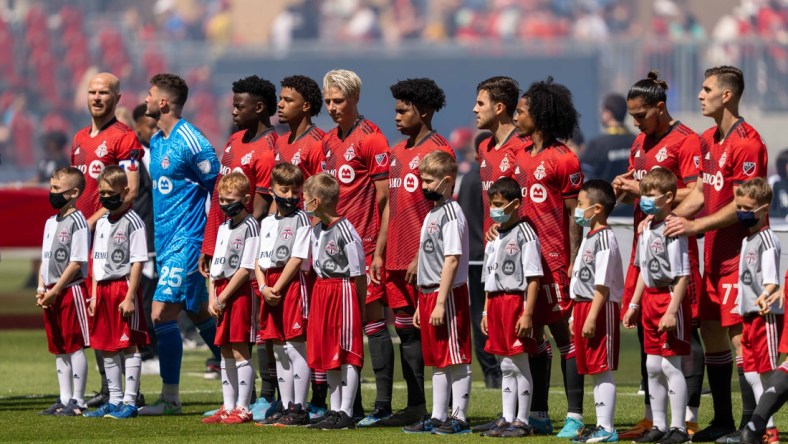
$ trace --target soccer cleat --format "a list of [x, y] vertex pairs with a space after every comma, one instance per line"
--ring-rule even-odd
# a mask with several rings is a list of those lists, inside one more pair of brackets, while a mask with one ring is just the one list
[[311, 424], [315, 424], [321, 421], [326, 414], [328, 410], [323, 407], [319, 407], [315, 406], [308, 402], [307, 406], [307, 410], [309, 414], [309, 419]]
[[317, 428], [324, 430], [340, 430], [355, 429], [356, 425], [355, 421], [348, 415], [343, 411], [338, 411], [333, 416], [333, 420], [329, 420], [323, 421], [319, 423]]
[[174, 404], [160, 398], [152, 404], [139, 408], [138, 413], [142, 416], [161, 416], [178, 415], [182, 413], [182, 406], [179, 404]]
[[651, 429], [638, 438], [632, 441], [635, 443], [656, 443], [662, 440], [666, 436], [666, 432], [660, 430], [656, 427], [652, 427]]
[[231, 412], [227, 410], [223, 406], [216, 410], [214, 414], [208, 417], [202, 419], [201, 422], [205, 424], [216, 424], [221, 423], [224, 418], [228, 416]]
[[136, 405], [129, 404], [127, 403], [123, 403], [114, 411], [106, 415], [105, 418], [116, 419], [122, 419], [137, 418], [139, 410]]
[[414, 423], [424, 416], [426, 415], [426, 406], [423, 404], [416, 406], [409, 406], [392, 414], [389, 418], [379, 420], [375, 425], [377, 427], [402, 427], [410, 425]]
[[735, 431], [735, 432], [725, 435], [715, 440], [715, 443], [720, 444], [738, 444], [740, 436], [739, 437], [740, 432], [739, 431]]
[[710, 442], [718, 440], [718, 439], [734, 433], [736, 430], [733, 425], [724, 425], [718, 424], [713, 421], [710, 425], [704, 429], [697, 432], [692, 436], [692, 442]]
[[270, 416], [269, 416], [262, 421], [260, 421], [256, 423], [257, 425], [266, 426], [274, 425], [276, 423], [286, 415], [286, 411], [279, 411]]
[[763, 444], [763, 439], [757, 435], [757, 433], [749, 428], [750, 427], [745, 426], [740, 432], [739, 441], [742, 444]]
[[108, 403], [110, 399], [109, 396], [109, 392], [95, 392], [94, 396], [85, 403], [88, 408], [96, 408]]
[[221, 424], [240, 424], [252, 421], [252, 416], [251, 412], [248, 408], [242, 407], [237, 407], [223, 418], [220, 421]]
[[626, 430], [619, 434], [619, 438], [623, 440], [634, 440], [639, 438], [645, 434], [652, 429], [653, 425], [653, 421], [648, 419], [642, 419], [635, 424], [632, 428]]
[[277, 426], [303, 426], [309, 424], [309, 415], [307, 411], [303, 409], [301, 404], [294, 404], [290, 401], [288, 408], [285, 413], [274, 425]]
[[429, 415], [425, 415], [422, 419], [411, 425], [403, 427], [402, 430], [405, 433], [411, 434], [428, 433], [433, 433], [434, 430], [441, 426], [443, 422], [435, 418], [431, 418]]
[[338, 418], [338, 412], [331, 410], [327, 411], [320, 421], [310, 424], [307, 428], [316, 429], [321, 429], [327, 424], [335, 422]]
[[261, 396], [250, 406], [254, 421], [261, 422], [281, 410], [281, 402], [277, 401], [270, 401]]
[[481, 433], [480, 436], [485, 437], [501, 437], [501, 433], [508, 427], [510, 426], [510, 423], [506, 422], [504, 418], [500, 418], [496, 423], [494, 427], [487, 430]]
[[480, 424], [472, 427], [472, 432], [486, 432], [491, 430], [495, 428], [498, 428], [504, 425], [508, 425], [508, 423], [502, 416], [486, 423]]
[[524, 437], [529, 436], [533, 434], [532, 428], [528, 425], [518, 420], [515, 420], [506, 428], [497, 436], [504, 438], [509, 438]]
[[374, 425], [381, 420], [386, 419], [392, 416], [392, 410], [386, 410], [376, 407], [371, 413], [356, 424], [360, 427], [369, 427]]
[[766, 428], [765, 439], [767, 444], [778, 444], [780, 441], [779, 432], [777, 428], [776, 427]]
[[442, 425], [434, 429], [433, 433], [440, 435], [468, 434], [472, 432], [468, 423], [468, 422], [452, 416], [447, 419]]
[[203, 417], [208, 417], [212, 416], [216, 413], [218, 409], [212, 409], [214, 410], [210, 410], [203, 413]]
[[576, 419], [571, 417], [567, 417], [563, 426], [556, 436], [559, 438], [573, 438], [581, 436], [583, 431], [585, 428], [584, 423]]
[[588, 443], [611, 442], [618, 442], [619, 437], [615, 429], [612, 431], [608, 431], [600, 426], [596, 426], [588, 432], [577, 438], [570, 440], [574, 443]]
[[668, 432], [659, 442], [659, 444], [682, 444], [690, 442], [690, 437], [686, 431], [676, 428], [671, 428]]
[[529, 419], [529, 423], [533, 429], [533, 433], [537, 435], [553, 435], [553, 428], [552, 423], [550, 418], [536, 418], [531, 416]]
[[684, 424], [686, 424], [686, 433], [691, 437], [700, 430], [699, 424], [696, 422], [692, 422], [688, 421]]
[[44, 416], [54, 415], [59, 411], [65, 407], [65, 405], [58, 399], [56, 402], [51, 405], [46, 409], [37, 413], [40, 415], [46, 415]]
[[56, 416], [82, 416], [87, 409], [85, 406], [80, 406], [75, 399], [71, 399], [66, 406], [54, 414]]
[[120, 406], [108, 402], [95, 409], [95, 410], [83, 413], [83, 417], [99, 418], [103, 418], [106, 414], [107, 415], [117, 410]]

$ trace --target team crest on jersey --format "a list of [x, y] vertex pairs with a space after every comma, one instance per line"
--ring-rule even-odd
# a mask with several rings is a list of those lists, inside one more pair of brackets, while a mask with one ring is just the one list
[[572, 185], [575, 186], [580, 185], [582, 176], [583, 175], [579, 172], [570, 175], [569, 178]]
[[63, 244], [67, 244], [71, 239], [71, 235], [68, 230], [64, 229], [57, 234], [57, 239]]
[[114, 241], [116, 245], [120, 245], [126, 242], [127, 240], [126, 235], [121, 232], [117, 232], [113, 237], [113, 241]]
[[246, 165], [250, 163], [251, 162], [252, 154], [253, 153], [248, 153], [242, 157], [241, 162], [242, 165]]
[[105, 139], [97, 148], [94, 153], [99, 157], [103, 157], [106, 155], [108, 151]]
[[727, 152], [723, 152], [723, 153], [719, 160], [718, 164], [721, 169], [724, 165], [726, 161]]
[[432, 235], [436, 234], [439, 230], [439, 228], [436, 222], [432, 221], [431, 221], [427, 228], [427, 230], [428, 234]]
[[328, 254], [332, 256], [336, 255], [339, 251], [339, 249], [336, 243], [332, 240], [330, 240], [327, 244], [325, 249]]
[[642, 150], [638, 149], [635, 154], [634, 157], [637, 158], [641, 157], [641, 151]]
[[592, 250], [588, 249], [583, 252], [582, 257], [583, 262], [587, 264], [593, 262], [594, 258], [594, 254]]
[[[415, 169], [418, 167], [420, 160], [420, 159], [419, 155], [417, 155], [410, 161], [409, 165], [410, 169]], [[393, 161], [392, 164], [393, 166]]]
[[661, 239], [657, 238], [651, 243], [649, 247], [653, 253], [658, 255], [663, 253], [665, 251], [665, 247], [663, 242]]
[[237, 251], [241, 249], [244, 243], [243, 237], [242, 236], [238, 236], [232, 241], [231, 246], [232, 248]]
[[663, 162], [668, 156], [667, 152], [667, 148], [663, 146], [657, 153], [655, 157], [658, 162]]
[[500, 170], [503, 172], [507, 171], [509, 168], [510, 167], [508, 157], [504, 157], [500, 164]]
[[165, 169], [169, 168], [170, 164], [170, 161], [167, 155], [165, 155], [163, 159], [161, 161], [161, 166], [164, 170]]
[[295, 153], [291, 161], [291, 162], [293, 165], [297, 165], [301, 163], [300, 153], [300, 149], [299, 151]]
[[348, 161], [352, 160], [356, 155], [355, 152], [354, 147], [351, 145], [346, 151], [344, 155], [344, 158]]
[[227, 146], [224, 151], [225, 153], [229, 153], [231, 150], [231, 145], [227, 145]]
[[745, 256], [745, 262], [749, 265], [753, 265], [755, 264], [757, 260], [757, 256], [754, 250], [749, 250]]
[[380, 153], [382, 154], [378, 154], [375, 156], [375, 160], [378, 166], [386, 166], [388, 163], [388, 154], [384, 153]]
[[516, 242], [512, 238], [507, 244], [504, 249], [507, 255], [513, 256], [513, 255], [517, 254], [520, 250], [520, 249]]
[[294, 233], [291, 227], [285, 227], [280, 234], [280, 236], [283, 240], [287, 240], [291, 239], [294, 235]]
[[750, 176], [756, 171], [756, 164], [753, 162], [744, 162], [743, 165], [743, 171], [745, 175]]
[[482, 168], [486, 167], [486, 159], [482, 160], [481, 165], [480, 163], [480, 168]]
[[535, 169], [534, 175], [538, 181], [546, 177], [546, 171], [543, 162]]
[[693, 156], [693, 159], [695, 167], [698, 168], [700, 167], [700, 156]]

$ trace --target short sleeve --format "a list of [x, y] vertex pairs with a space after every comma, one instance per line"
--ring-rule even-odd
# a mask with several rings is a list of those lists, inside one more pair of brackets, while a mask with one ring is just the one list
[[569, 152], [558, 159], [557, 170], [561, 183], [561, 194], [566, 199], [576, 198], [583, 183], [583, 175], [581, 171], [580, 163], [578, 158], [573, 152]]
[[273, 149], [269, 150], [262, 149], [264, 150], [256, 150], [253, 160], [254, 169], [253, 174], [255, 182], [253, 185], [257, 194], [270, 194], [271, 182], [271, 173], [276, 164], [275, 157], [275, 152]]
[[389, 150], [388, 143], [385, 137], [382, 133], [370, 133], [363, 141], [362, 145], [363, 149], [364, 159], [368, 169], [370, 177], [373, 181], [387, 179], [389, 174]]
[[736, 144], [732, 153], [731, 168], [731, 179], [734, 184], [738, 185], [754, 177], [766, 177], [767, 152], [766, 148], [760, 140], [761, 139], [741, 139]]
[[[761, 255], [761, 265], [763, 282], [761, 283], [765, 286], [771, 284], [778, 285], [780, 284], [778, 270], [779, 272], [779, 261], [780, 251], [779, 247], [772, 245], [771, 247], [764, 250]], [[769, 232], [764, 234], [769, 235]]]
[[250, 228], [247, 229], [246, 237], [244, 243], [244, 248], [239, 268], [244, 268], [252, 270], [254, 269], [256, 260], [258, 255], [259, 237], [259, 230]]
[[344, 248], [348, 263], [350, 277], [354, 277], [361, 276], [366, 274], [366, 262], [362, 243], [360, 237], [359, 238], [356, 232], [353, 241], [346, 244]]
[[686, 184], [695, 183], [699, 175], [700, 161], [700, 139], [697, 134], [692, 133], [683, 139], [678, 152], [679, 167], [681, 175], [681, 180]]
[[522, 269], [525, 277], [532, 277], [543, 276], [542, 262], [541, 257], [541, 248], [539, 239], [535, 238], [529, 241], [527, 239], [522, 246], [521, 249]]
[[690, 272], [689, 263], [688, 242], [686, 237], [671, 237], [666, 239], [668, 258], [673, 278], [684, 276], [689, 276]]
[[641, 246], [644, 242], [647, 236], [648, 231], [644, 231], [638, 238], [638, 240], [635, 245], [635, 253], [632, 260], [632, 266], [636, 268], [641, 268], [641, 263], [640, 254], [642, 249]]
[[442, 229], [444, 256], [463, 255], [462, 240], [461, 234], [462, 232], [461, 222], [456, 218], [444, 222]]
[[276, 227], [274, 216], [272, 215], [265, 218], [261, 223], [258, 251], [258, 266], [263, 270], [271, 268], [271, 260], [274, 241], [274, 236], [272, 236]]
[[595, 279], [594, 286], [603, 286], [611, 289], [614, 282], [614, 275], [615, 267], [611, 262], [612, 256], [610, 248], [606, 249], [598, 250], [595, 255]]
[[74, 224], [75, 230], [72, 234], [70, 262], [88, 262], [90, 241], [89, 237], [90, 233], [86, 225], [80, 228], [76, 228], [78, 224]]
[[296, 229], [295, 238], [293, 243], [291, 256], [302, 259], [306, 261], [310, 258], [310, 236], [311, 226], [307, 225], [305, 226], [301, 226]]
[[146, 262], [148, 259], [148, 255], [146, 234], [144, 225], [140, 225], [137, 229], [133, 230], [129, 235], [130, 263], [141, 262]]
[[481, 282], [484, 283], [486, 282], [490, 275], [490, 270], [492, 266], [491, 261], [495, 261], [493, 256], [494, 252], [494, 245], [499, 239], [494, 240], [496, 241], [488, 242], [485, 248], [484, 264], [482, 268]]

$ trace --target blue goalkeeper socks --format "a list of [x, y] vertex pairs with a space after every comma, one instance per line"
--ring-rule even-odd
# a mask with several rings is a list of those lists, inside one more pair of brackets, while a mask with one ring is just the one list
[[160, 368], [161, 377], [164, 384], [179, 384], [181, 365], [183, 353], [183, 348], [182, 339], [177, 321], [170, 321], [154, 325], [158, 341]]

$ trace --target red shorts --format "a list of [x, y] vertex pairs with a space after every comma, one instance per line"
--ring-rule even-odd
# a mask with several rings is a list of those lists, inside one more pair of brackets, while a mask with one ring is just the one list
[[[301, 336], [306, 333], [306, 323], [308, 312], [308, 288], [307, 275], [303, 272], [299, 271], [295, 278], [283, 289], [283, 294], [278, 305], [274, 306], [267, 304], [264, 299], [261, 299], [259, 340], [268, 340], [287, 341]], [[273, 286], [280, 277], [282, 268], [266, 270], [265, 276], [266, 282], [269, 286]]]
[[119, 309], [120, 304], [125, 300], [128, 290], [128, 282], [126, 279], [103, 281], [96, 282], [96, 294], [93, 295], [96, 300], [90, 339], [91, 347], [97, 350], [112, 352], [117, 352], [132, 346], [140, 347], [149, 344], [147, 328], [141, 294], [138, 290], [134, 302], [135, 310], [131, 317], [123, 317]]
[[[700, 300], [703, 281], [699, 269], [698, 259], [690, 253], [690, 273], [686, 292], [684, 298], [689, 301], [692, 321], [699, 319], [700, 304]], [[630, 264], [627, 271], [621, 307], [627, 308], [632, 299], [639, 275], [640, 269]], [[623, 320], [626, 310], [621, 310], [621, 319]]]
[[359, 367], [363, 366], [364, 356], [360, 308], [353, 278], [337, 278], [329, 279], [317, 278], [311, 294], [309, 318], [307, 330], [307, 350], [308, 364], [311, 369], [318, 371], [325, 371], [337, 369], [344, 364], [351, 364]]
[[766, 373], [776, 369], [779, 365], [779, 347], [780, 339], [783, 329], [784, 315], [770, 313], [763, 316], [756, 314], [747, 315], [743, 319], [743, 329], [741, 342], [744, 372]]
[[[783, 315], [784, 320], [783, 331], [779, 345], [778, 352], [788, 354], [788, 316]], [[786, 291], [788, 291], [788, 286], [786, 286]]]
[[418, 288], [413, 284], [408, 283], [405, 279], [406, 270], [386, 270], [385, 277], [385, 293], [388, 306], [392, 309], [396, 309], [408, 307], [415, 308], [418, 303]]
[[689, 355], [691, 346], [691, 330], [690, 301], [685, 294], [676, 316], [676, 329], [671, 332], [659, 332], [658, 326], [671, 301], [672, 293], [669, 288], [659, 289], [654, 289], [646, 287], [641, 301], [642, 309], [641, 320], [644, 331], [644, 338], [643, 349], [646, 354], [666, 357]]
[[524, 310], [524, 293], [517, 293], [496, 292], [498, 293], [488, 293], [487, 318], [488, 337], [484, 349], [488, 353], [500, 356], [511, 356], [522, 353], [536, 354], [538, 346], [536, 341], [533, 337], [519, 338], [516, 333], [516, 323], [522, 315]]
[[534, 323], [538, 325], [551, 325], [563, 318], [568, 316], [572, 309], [573, 303], [569, 291], [569, 280], [565, 271], [562, 270], [552, 273], [546, 271], [545, 276], [541, 280], [534, 312]]
[[442, 326], [434, 327], [428, 322], [435, 307], [439, 292], [420, 293], [418, 310], [420, 319], [422, 343], [422, 352], [425, 366], [443, 368], [458, 364], [469, 364], [471, 360], [471, 332], [470, 309], [470, 298], [467, 284], [462, 284], [452, 290], [445, 302], [445, 321]]
[[742, 323], [742, 318], [738, 313], [738, 271], [722, 275], [711, 274], [707, 272], [703, 277], [703, 291], [701, 292], [699, 306], [699, 318], [702, 320], [716, 320], [720, 321], [723, 328]]
[[48, 350], [54, 354], [69, 354], [90, 345], [90, 334], [87, 309], [88, 305], [86, 296], [87, 290], [84, 281], [64, 289], [56, 298], [54, 303], [48, 308], [43, 310], [44, 323], [48, 341]]
[[369, 254], [365, 256], [367, 284], [366, 304], [382, 299], [385, 303], [385, 267], [383, 267], [382, 276], [383, 279], [381, 284], [375, 284], [371, 279], [369, 268], [373, 259], [373, 254]]
[[578, 374], [596, 374], [611, 370], [617, 370], [618, 364], [620, 341], [619, 321], [620, 317], [618, 303], [606, 301], [597, 318], [595, 328], [595, 337], [588, 339], [583, 337], [583, 326], [589, 314], [592, 302], [575, 300], [573, 317], [574, 337]]
[[[226, 304], [223, 312], [218, 324], [214, 344], [218, 346], [234, 343], [254, 343], [256, 339], [257, 312], [254, 308], [256, 301], [253, 301], [253, 289], [251, 283], [246, 283], [239, 288], [230, 298]], [[215, 288], [215, 293], [218, 297], [229, 282], [229, 279], [219, 279], [214, 282]]]

